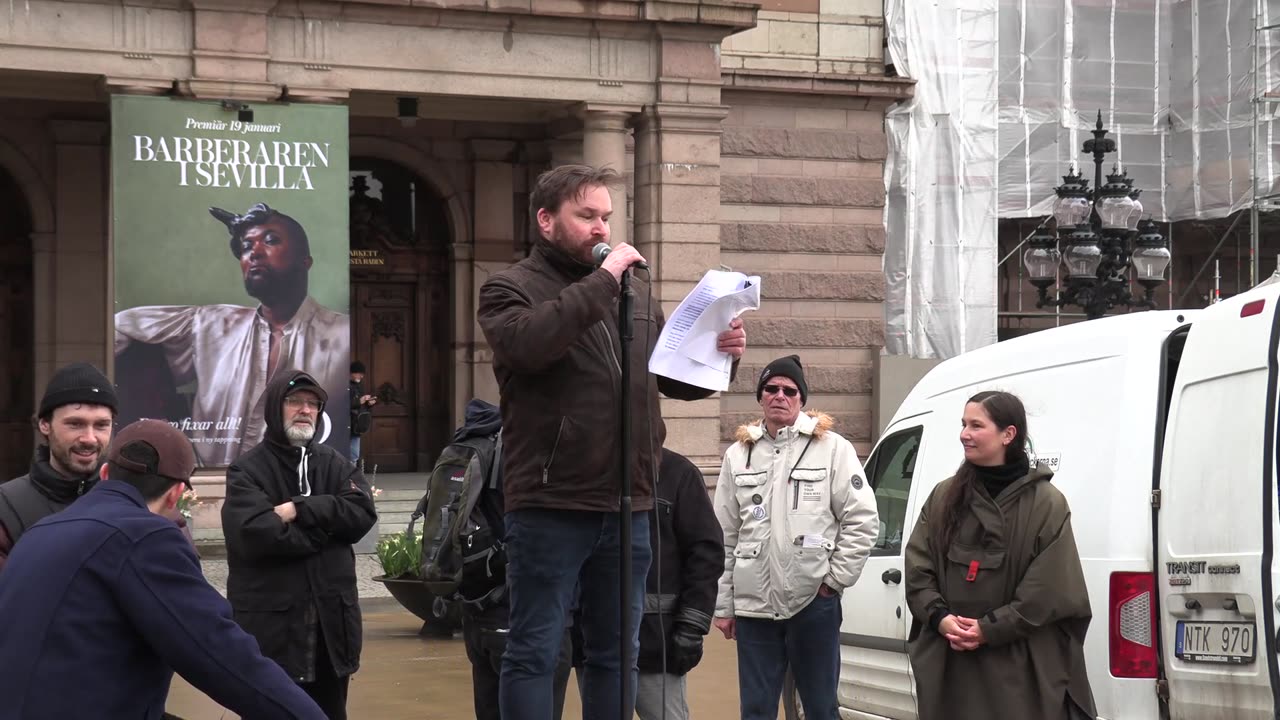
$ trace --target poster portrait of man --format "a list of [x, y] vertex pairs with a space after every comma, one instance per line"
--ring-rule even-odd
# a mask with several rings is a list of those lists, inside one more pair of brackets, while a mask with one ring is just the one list
[[265, 390], [274, 376], [291, 371], [304, 371], [321, 383], [330, 398], [316, 428], [316, 438], [345, 454], [349, 445], [348, 381], [350, 356], [347, 115], [344, 107], [272, 104], [254, 107], [247, 120], [217, 104], [186, 99], [115, 95], [112, 99], [112, 152], [114, 296], [114, 380], [121, 398], [120, 423], [146, 418], [165, 419], [192, 440], [201, 467], [224, 468], [266, 436]]
[[[348, 365], [349, 315], [326, 309], [308, 294], [308, 275], [313, 263], [306, 231], [294, 218], [259, 202], [240, 215], [213, 206], [209, 212], [228, 229], [230, 254], [239, 262], [245, 292], [260, 303], [255, 307], [224, 304], [193, 306], [141, 306], [116, 313], [115, 353], [118, 359], [134, 342], [161, 346], [175, 385], [196, 385], [188, 426], [204, 465], [222, 466], [263, 439], [265, 428], [263, 409], [266, 385], [280, 368], [300, 370], [320, 380], [326, 388], [345, 385]], [[345, 420], [346, 414], [327, 409], [326, 416]], [[320, 427], [322, 437], [333, 429]]]

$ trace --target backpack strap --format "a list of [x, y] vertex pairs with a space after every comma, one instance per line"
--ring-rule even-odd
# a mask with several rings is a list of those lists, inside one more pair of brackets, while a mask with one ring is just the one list
[[0, 486], [0, 521], [9, 537], [11, 543], [16, 544], [20, 536], [35, 523], [60, 509], [40, 493], [28, 475], [17, 478]]
[[495, 443], [487, 485], [488, 489], [495, 490], [501, 488], [502, 473], [501, 466], [501, 461], [503, 449], [503, 443], [502, 430], [500, 429], [496, 435]]
[[413, 538], [415, 525], [418, 520], [424, 516], [429, 497], [429, 491], [421, 498], [412, 514], [406, 529], [406, 538]]

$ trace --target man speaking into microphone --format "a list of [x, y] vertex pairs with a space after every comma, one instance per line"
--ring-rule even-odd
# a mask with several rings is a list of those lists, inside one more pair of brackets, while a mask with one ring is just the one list
[[[510, 599], [510, 631], [502, 665], [500, 699], [503, 720], [549, 720], [552, 716], [552, 680], [565, 624], [574, 599], [579, 596], [585, 660], [582, 688], [584, 720], [616, 718], [620, 707], [630, 719], [635, 696], [621, 699], [620, 552], [632, 555], [630, 653], [634, 678], [645, 583], [651, 561], [649, 519], [654, 497], [653, 480], [666, 434], [657, 394], [683, 400], [703, 399], [714, 392], [648, 373], [648, 359], [663, 327], [662, 307], [651, 298], [647, 271], [633, 272], [634, 328], [631, 346], [630, 407], [621, 409], [621, 346], [617, 307], [623, 274], [646, 262], [635, 248], [623, 242], [606, 253], [596, 246], [608, 243], [613, 212], [609, 190], [622, 182], [613, 169], [566, 164], [541, 174], [530, 196], [530, 216], [539, 234], [529, 257], [487, 280], [480, 290], [478, 320], [493, 353], [494, 370], [500, 389], [504, 449], [502, 461]], [[620, 450], [617, 437], [623, 411], [631, 415], [633, 504], [631, 547], [620, 548]], [[739, 360], [747, 344], [740, 319], [718, 336], [718, 350]]]

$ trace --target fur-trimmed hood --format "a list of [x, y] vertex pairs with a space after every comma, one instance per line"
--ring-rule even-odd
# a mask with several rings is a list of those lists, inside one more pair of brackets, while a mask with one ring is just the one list
[[[834, 418], [825, 413], [809, 410], [799, 415], [793, 426], [799, 433], [812, 435], [816, 438], [821, 438], [825, 433], [833, 428], [835, 423]], [[744, 445], [751, 446], [765, 435], [764, 420], [760, 419], [748, 424], [740, 426], [735, 433], [735, 439]]]

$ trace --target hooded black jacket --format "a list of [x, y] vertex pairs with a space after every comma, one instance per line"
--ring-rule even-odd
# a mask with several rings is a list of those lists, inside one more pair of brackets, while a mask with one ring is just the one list
[[21, 536], [36, 522], [65, 508], [94, 487], [98, 481], [98, 466], [86, 474], [68, 478], [62, 476], [50, 465], [50, 449], [48, 445], [39, 445], [28, 474], [0, 484], [0, 568], [2, 568], [11, 550]]
[[[360, 470], [331, 448], [313, 440], [303, 447], [290, 445], [283, 429], [283, 401], [288, 391], [305, 384], [325, 402], [326, 395], [313, 378], [302, 372], [284, 372], [267, 386], [265, 408], [266, 440], [240, 456], [228, 469], [226, 499], [221, 512], [228, 554], [228, 596], [237, 622], [257, 639], [264, 655], [277, 661], [296, 682], [312, 682], [315, 678], [318, 627], [338, 677], [353, 674], [358, 668], [363, 636], [352, 546], [378, 522], [369, 487]], [[292, 501], [298, 517], [285, 524], [274, 511], [275, 506]]]
[[672, 653], [672, 636], [676, 623], [687, 623], [705, 635], [710, 630], [721, 576], [724, 571], [724, 538], [701, 472], [684, 456], [663, 448], [656, 494], [655, 520], [650, 520], [650, 541], [654, 559], [648, 574], [643, 617], [640, 622], [640, 647], [637, 663], [642, 673], [677, 673], [677, 660]]

